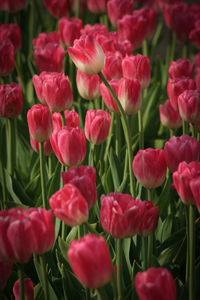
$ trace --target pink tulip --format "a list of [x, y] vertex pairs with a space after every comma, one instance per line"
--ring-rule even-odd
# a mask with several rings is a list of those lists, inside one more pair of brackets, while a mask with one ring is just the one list
[[178, 96], [178, 107], [180, 115], [183, 120], [193, 124], [200, 122], [200, 91], [196, 90], [187, 90]]
[[79, 281], [83, 283], [86, 287], [95, 289], [103, 286], [108, 283], [111, 279], [112, 273], [112, 265], [110, 256], [108, 248], [104, 237], [99, 237], [89, 234], [77, 240], [73, 240], [68, 251], [68, 257], [70, 265], [72, 269]]
[[183, 59], [181, 58], [176, 61], [172, 61], [170, 64], [169, 70], [168, 70], [170, 78], [175, 79], [180, 79], [182, 77], [187, 77], [192, 78], [193, 72], [193, 70], [190, 62], [189, 59]]
[[200, 69], [199, 69], [196, 74], [195, 79], [197, 89], [200, 90]]
[[[44, 142], [44, 155], [46, 156], [50, 155], [53, 151], [51, 145], [50, 140], [48, 140]], [[37, 142], [30, 137], [30, 142], [31, 146], [35, 152], [39, 153], [40, 149], [40, 144], [41, 143]]]
[[69, 7], [68, 0], [44, 0], [44, 3], [49, 12], [54, 16], [58, 18], [60, 18], [68, 15], [69, 13]]
[[79, 225], [87, 221], [88, 217], [88, 205], [86, 200], [75, 185], [71, 184], [65, 184], [63, 188], [55, 193], [56, 194], [53, 194], [49, 200], [50, 206], [52, 209], [56, 217], [63, 221], [66, 225], [70, 226], [74, 226]]
[[64, 185], [70, 183], [76, 186], [79, 190], [86, 200], [88, 204], [88, 208], [90, 208], [94, 206], [96, 202], [97, 198], [97, 193], [95, 181], [96, 181], [96, 171], [94, 167], [88, 166], [82, 166], [84, 165], [77, 167], [72, 167], [66, 172], [62, 172], [63, 183]]
[[144, 38], [148, 39], [152, 38], [153, 35], [155, 31], [156, 21], [156, 19], [159, 13], [157, 8], [154, 2], [149, 1], [149, 4], [148, 4], [141, 8], [136, 10], [134, 10], [134, 14], [138, 16], [142, 16], [145, 19], [146, 25], [144, 29]]
[[1, 261], [0, 262], [0, 290], [3, 290], [6, 286], [7, 281], [10, 276], [12, 272], [12, 264], [7, 262]]
[[166, 170], [167, 168], [165, 158], [164, 151], [160, 149], [155, 149], [150, 148], [143, 150], [139, 150], [135, 157], [134, 157], [132, 166], [135, 176], [140, 183], [140, 184], [146, 188], [151, 189], [155, 188], [159, 186], [164, 182], [166, 174]]
[[111, 117], [109, 113], [105, 111], [98, 109], [100, 110], [88, 110], [86, 114], [85, 121], [85, 129], [84, 127], [86, 137], [88, 140], [94, 144], [98, 145], [104, 142], [107, 137], [109, 133], [110, 125], [111, 121]]
[[126, 114], [131, 115], [132, 115], [138, 112], [138, 111], [141, 107], [142, 103], [141, 88], [140, 82], [136, 79], [134, 79], [122, 78], [119, 82], [118, 97], [124, 110]]
[[99, 14], [106, 13], [107, 11], [107, 5], [106, 7], [108, 0], [88, 0], [88, 7], [89, 11], [95, 14]]
[[107, 4], [108, 16], [109, 19], [112, 25], [116, 27], [117, 23], [118, 20], [122, 19], [123, 16], [127, 15], [131, 15], [133, 11], [133, 0], [109, 0]]
[[2, 44], [0, 42], [0, 76], [8, 76], [13, 70], [15, 62], [15, 49], [13, 45], [9, 40], [5, 40]]
[[50, 141], [54, 152], [61, 163], [68, 166], [73, 166], [77, 165], [81, 163], [85, 157], [86, 153], [86, 142], [85, 135], [83, 130], [79, 128], [74, 128], [65, 126], [60, 130], [58, 132], [55, 128], [54, 130], [50, 137]]
[[82, 21], [81, 19], [76, 18], [72, 18], [64, 17], [58, 21], [58, 25], [60, 36], [60, 38], [63, 44], [68, 47], [69, 46], [73, 46], [73, 43], [75, 39], [79, 39], [81, 35], [81, 30], [83, 26]]
[[142, 216], [140, 222], [141, 223], [140, 232], [141, 235], [146, 236], [152, 233], [157, 228], [158, 220], [159, 207], [154, 207], [154, 203], [151, 201], [143, 201], [144, 206]]
[[135, 56], [127, 56], [123, 59], [122, 64], [123, 76], [130, 79], [138, 79], [140, 82], [142, 89], [143, 89], [147, 88], [150, 82], [151, 77], [150, 68], [150, 63], [148, 58], [147, 57], [140, 54], [139, 54]]
[[189, 39], [193, 41], [197, 48], [200, 48], [200, 25], [198, 28], [194, 28], [190, 33], [189, 35]]
[[0, 10], [6, 11], [10, 13], [15, 13], [23, 9], [25, 6], [27, 2], [27, 0], [2, 0], [4, 1], [0, 1]]
[[44, 106], [41, 104], [34, 104], [27, 114], [27, 118], [30, 136], [31, 138], [37, 142], [43, 142], [49, 139], [50, 134], [52, 131], [52, 119], [51, 114], [48, 107]]
[[[27, 300], [34, 300], [34, 288], [33, 283], [30, 278], [26, 278], [22, 279], [24, 280], [24, 299]], [[13, 293], [15, 297], [15, 300], [20, 300], [20, 284], [19, 280], [17, 280], [14, 285], [13, 288]]]
[[101, 82], [100, 78], [97, 74], [89, 75], [86, 74], [79, 70], [77, 72], [76, 80], [78, 91], [82, 98], [83, 98], [87, 100], [94, 100], [99, 98], [101, 94], [100, 93], [100, 82]]
[[72, 60], [77, 67], [79, 69], [86, 74], [90, 75], [99, 73], [103, 68], [104, 66], [105, 60], [105, 56], [103, 51], [101, 47], [97, 41], [91, 36], [93, 35], [88, 35], [84, 36], [81, 36], [79, 40], [74, 41], [74, 46], [68, 48], [68, 53], [70, 56]]
[[177, 137], [173, 136], [165, 143], [164, 150], [165, 159], [168, 167], [172, 173], [173, 172], [176, 171], [180, 162], [184, 161], [188, 163], [192, 161], [198, 161], [199, 159], [200, 151], [200, 147], [198, 142], [195, 138], [185, 135], [181, 135], [183, 136]]
[[199, 212], [200, 212], [200, 178], [199, 176], [196, 178], [191, 180], [189, 184], [190, 184], [190, 188], [193, 196], [193, 198], [195, 201], [195, 203], [197, 207]]
[[15, 51], [19, 50], [21, 47], [22, 41], [22, 37], [20, 27], [16, 24], [1, 24], [0, 27], [0, 44], [4, 42], [4, 40], [8, 39], [13, 45], [15, 49]]
[[165, 103], [159, 106], [160, 120], [163, 126], [164, 126], [170, 129], [176, 129], [182, 126], [182, 120], [178, 111], [175, 111], [171, 104], [169, 100], [166, 100]]
[[106, 57], [105, 64], [104, 68], [103, 68], [102, 72], [106, 78], [108, 80], [117, 79], [121, 79], [122, 77], [122, 58], [123, 58], [121, 53], [119, 52], [112, 53], [111, 51], [111, 53], [107, 53], [105, 57]]
[[[110, 93], [107, 87], [102, 83], [101, 85], [100, 83], [100, 89], [102, 97], [107, 108], [112, 112], [120, 113], [117, 105], [114, 99]], [[116, 79], [112, 79], [114, 80], [109, 81], [109, 84], [112, 88], [117, 96], [118, 96], [119, 82], [120, 81]]]
[[78, 113], [73, 109], [72, 110], [68, 111], [70, 110], [65, 110], [64, 114], [65, 118], [66, 126], [71, 127], [75, 127], [73, 128], [79, 127], [80, 123], [80, 121]]
[[142, 300], [175, 300], [177, 295], [176, 285], [174, 280], [171, 274], [167, 269], [163, 268], [149, 268], [147, 271], [143, 272], [138, 272], [135, 277], [135, 286], [137, 294], [140, 298]]
[[23, 98], [21, 86], [20, 84], [12, 83], [10, 84], [0, 85], [0, 117], [13, 118], [17, 117], [20, 113], [21, 114], [23, 107]]

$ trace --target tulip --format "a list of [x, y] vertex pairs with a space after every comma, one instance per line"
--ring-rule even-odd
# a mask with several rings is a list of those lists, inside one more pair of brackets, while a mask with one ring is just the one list
[[159, 209], [158, 207], [154, 207], [154, 205], [152, 201], [143, 201], [144, 207], [143, 213], [142, 215], [142, 219], [140, 220], [141, 226], [140, 230], [140, 234], [144, 236], [150, 235], [156, 229], [158, 222], [158, 217]]
[[49, 12], [54, 16], [58, 18], [60, 18], [68, 15], [69, 13], [69, 7], [68, 0], [44, 0], [44, 3]]
[[65, 110], [64, 114], [65, 118], [66, 126], [71, 127], [75, 127], [73, 128], [79, 127], [80, 123], [80, 121], [78, 113], [73, 109], [71, 111], [67, 110]]
[[153, 2], [150, 2], [149, 5], [147, 5], [143, 7], [140, 9], [135, 10], [134, 13], [136, 15], [141, 16], [145, 19], [146, 23], [146, 27], [144, 29], [145, 33], [144, 34], [144, 38], [148, 39], [152, 38], [153, 35], [155, 30], [156, 23], [156, 19], [158, 15], [158, 11], [156, 7]]
[[15, 62], [15, 49], [13, 45], [9, 40], [5, 40], [1, 45], [0, 43], [0, 76], [8, 76], [13, 70]]
[[27, 114], [27, 118], [30, 136], [31, 138], [37, 142], [43, 142], [49, 139], [50, 134], [52, 131], [52, 121], [51, 114], [48, 107], [44, 106], [41, 104], [34, 104]]
[[138, 79], [140, 82], [142, 89], [143, 89], [147, 88], [150, 82], [151, 77], [150, 68], [150, 63], [148, 58], [147, 57], [140, 54], [139, 54], [135, 56], [127, 56], [123, 59], [122, 64], [122, 66], [123, 76], [130, 79]]
[[111, 53], [107, 53], [106, 56], [105, 65], [102, 71], [107, 80], [117, 79], [121, 79], [122, 75], [122, 54], [119, 52], [112, 53], [111, 51]]
[[184, 161], [188, 163], [192, 161], [197, 161], [199, 160], [200, 150], [199, 142], [194, 138], [186, 135], [181, 135], [183, 136], [177, 137], [173, 136], [165, 143], [164, 150], [165, 159], [168, 167], [170, 170], [172, 172], [176, 171], [180, 162]]
[[107, 5], [106, 7], [108, 0], [88, 0], [88, 7], [89, 11], [95, 14], [99, 14], [106, 13], [107, 11]]
[[200, 91], [196, 90], [187, 90], [178, 96], [178, 107], [180, 115], [183, 120], [193, 124], [198, 123], [200, 120]]
[[195, 71], [198, 71], [200, 67], [200, 52], [198, 53], [194, 56], [194, 67]]
[[199, 28], [195, 28], [191, 31], [189, 35], [189, 39], [193, 41], [197, 47], [198, 48], [200, 48], [200, 25]]
[[7, 262], [1, 261], [0, 262], [0, 290], [3, 290], [5, 288], [7, 281], [10, 276], [12, 272], [12, 264]]
[[99, 73], [103, 68], [104, 66], [105, 60], [105, 56], [103, 51], [101, 47], [97, 41], [91, 36], [93, 35], [88, 35], [84, 36], [81, 36], [80, 39], [75, 41], [73, 47], [69, 47], [68, 49], [68, 53], [70, 56], [72, 60], [77, 67], [79, 69], [86, 74], [91, 75]]
[[160, 120], [163, 126], [164, 126], [170, 129], [176, 129], [182, 126], [182, 120], [178, 111], [175, 111], [171, 104], [169, 100], [166, 100], [164, 104], [159, 106]]
[[32, 252], [32, 226], [31, 222], [28, 218], [25, 210], [19, 207], [17, 207], [7, 210], [9, 211], [3, 210], [0, 211], [0, 259], [2, 261], [13, 263], [21, 263], [23, 264], [28, 262], [31, 256]]
[[88, 75], [78, 70], [77, 73], [76, 80], [78, 91], [82, 98], [83, 98], [87, 100], [94, 100], [99, 98], [101, 94], [100, 93], [100, 81], [101, 83], [100, 77], [96, 74], [92, 75]]
[[4, 42], [4, 40], [9, 39], [10, 41], [13, 45], [15, 49], [15, 51], [19, 50], [21, 48], [22, 38], [20, 27], [16, 24], [1, 24], [0, 27], [0, 44]]
[[23, 9], [27, 2], [27, 0], [2, 0], [4, 1], [0, 1], [0, 10], [6, 11], [10, 13], [15, 13]]
[[60, 38], [59, 34], [55, 31], [47, 33], [40, 33], [37, 38], [33, 39], [33, 46], [35, 47], [44, 48], [47, 44], [51, 43], [55, 44], [59, 44]]
[[52, 209], [56, 217], [64, 221], [65, 224], [69, 226], [74, 226], [79, 225], [87, 221], [88, 217], [88, 205], [86, 200], [75, 185], [71, 184], [65, 184], [63, 188], [55, 193], [56, 194], [53, 194], [49, 200], [50, 206]]
[[117, 23], [118, 20], [122, 19], [123, 16], [127, 15], [131, 15], [133, 11], [133, 0], [109, 0], [107, 4], [108, 17], [112, 25], [116, 27]]
[[[30, 278], [26, 278], [22, 279], [24, 280], [24, 299], [27, 300], [34, 300], [34, 288], [33, 283]], [[13, 288], [13, 293], [15, 297], [15, 300], [20, 300], [20, 284], [19, 280], [17, 280], [14, 285]]]
[[81, 166], [77, 167], [72, 167], [66, 172], [62, 172], [63, 183], [64, 185], [70, 183], [76, 186], [79, 190], [86, 200], [89, 208], [93, 207], [95, 205], [97, 198], [97, 193], [95, 181], [96, 179], [96, 171], [94, 167], [88, 166]]
[[47, 210], [43, 208], [39, 207], [40, 208], [32, 208], [28, 209], [28, 215], [30, 222], [31, 220], [32, 228], [32, 239], [33, 247], [32, 249], [33, 253], [41, 255], [42, 254], [50, 250], [53, 246], [55, 239], [55, 231], [53, 219], [53, 213], [51, 210]]
[[68, 252], [68, 257], [70, 265], [72, 269], [79, 281], [83, 283], [86, 287], [96, 289], [94, 288], [99, 288], [103, 286], [108, 283], [111, 279], [112, 273], [112, 265], [110, 256], [108, 248], [104, 237], [98, 237], [92, 234], [88, 234], [78, 240], [73, 240], [70, 245]]
[[70, 18], [64, 17], [58, 21], [58, 27], [60, 35], [60, 38], [63, 44], [64, 45], [68, 47], [69, 46], [73, 46], [74, 41], [75, 39], [79, 39], [81, 35], [81, 30], [83, 26], [82, 21], [81, 19], [75, 18]]
[[57, 131], [55, 128], [54, 130], [50, 137], [50, 141], [54, 152], [61, 163], [68, 166], [73, 166], [77, 165], [81, 163], [85, 157], [86, 153], [86, 142], [85, 135], [83, 130], [79, 128], [75, 128], [64, 126], [61, 130]]
[[186, 90], [195, 90], [196, 88], [196, 84], [194, 80], [189, 78], [183, 78], [181, 79], [170, 79], [168, 80], [167, 89], [168, 96], [171, 104], [174, 109], [174, 110], [178, 111], [178, 96], [183, 92]]
[[94, 110], [88, 110], [86, 114], [85, 121], [85, 129], [84, 127], [86, 137], [88, 140], [94, 144], [98, 145], [104, 142], [108, 135], [110, 127], [111, 119], [111, 117], [109, 113], [100, 109], [96, 111]]
[[54, 112], [52, 115], [52, 122], [53, 130], [57, 130], [58, 131], [62, 129], [62, 117], [60, 113]]
[[197, 207], [199, 212], [200, 212], [200, 178], [199, 176], [196, 178], [191, 180], [189, 184], [190, 186], [191, 191], [193, 196], [193, 198], [195, 201], [195, 203]]
[[138, 112], [138, 111], [141, 107], [142, 101], [141, 91], [141, 87], [140, 82], [136, 79], [134, 79], [122, 78], [119, 82], [118, 97], [124, 110], [126, 114], [131, 115], [132, 115]]
[[0, 85], [0, 117], [13, 118], [17, 117], [20, 113], [21, 114], [23, 106], [23, 98], [21, 86], [20, 84], [12, 83], [10, 84]]
[[155, 188], [159, 186], [164, 182], [166, 174], [166, 170], [167, 168], [165, 158], [164, 151], [160, 149], [155, 149], [150, 148], [143, 150], [139, 150], [133, 160], [132, 166], [134, 175], [140, 183], [140, 184], [146, 188], [151, 189]]
[[[50, 155], [53, 151], [51, 145], [50, 140], [48, 140], [44, 142], [44, 155], [46, 156]], [[30, 137], [30, 142], [31, 146], [35, 152], [39, 153], [40, 149], [40, 144], [41, 143], [37, 142]]]
[[200, 69], [199, 69], [196, 74], [195, 79], [197, 89], [200, 90]]
[[193, 70], [190, 62], [189, 59], [183, 59], [181, 58], [176, 61], [172, 61], [170, 64], [169, 70], [168, 71], [170, 78], [175, 79], [179, 79], [183, 77], [187, 77], [192, 78], [193, 72]]
[[[112, 112], [120, 113], [117, 105], [115, 101], [107, 87], [102, 83], [101, 85], [100, 83], [100, 91], [105, 104], [108, 109]], [[119, 80], [115, 79], [114, 79], [110, 81], [109, 80], [109, 84], [112, 88], [117, 96], [118, 96]]]
[[175, 282], [171, 274], [167, 269], [163, 268], [149, 268], [147, 271], [143, 272], [138, 272], [135, 277], [135, 285], [136, 291], [141, 300], [175, 300], [176, 298], [177, 293], [176, 286]]

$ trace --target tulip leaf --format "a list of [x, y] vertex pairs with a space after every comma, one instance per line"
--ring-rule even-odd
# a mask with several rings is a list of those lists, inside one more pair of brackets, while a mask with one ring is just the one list
[[160, 225], [158, 231], [157, 236], [161, 243], [163, 243], [165, 240], [171, 236], [172, 229], [174, 217], [172, 215], [168, 215], [166, 219], [163, 221], [161, 227]]
[[61, 175], [60, 177], [61, 169], [61, 165], [59, 161], [57, 161], [57, 165], [56, 166], [55, 171], [49, 181], [47, 187], [48, 185], [48, 192], [47, 197], [48, 199], [59, 189], [60, 185]]
[[119, 170], [118, 170], [117, 166], [121, 165], [120, 164], [116, 155], [114, 152], [112, 147], [110, 148], [109, 157], [109, 161], [111, 169], [112, 176], [114, 185], [115, 192], [116, 190], [117, 192], [120, 185], [119, 175], [117, 174], [119, 174]]
[[[62, 254], [65, 259], [66, 260], [68, 261], [67, 257], [67, 253], [69, 248], [69, 244], [66, 242], [59, 236], [58, 239], [58, 244]], [[75, 226], [74, 228], [76, 228]]]

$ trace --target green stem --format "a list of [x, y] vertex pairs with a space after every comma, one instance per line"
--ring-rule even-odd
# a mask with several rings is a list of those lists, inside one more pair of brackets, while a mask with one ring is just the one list
[[48, 208], [47, 201], [46, 187], [45, 180], [45, 165], [44, 148], [44, 143], [40, 143], [40, 174], [41, 182], [42, 198], [43, 208], [47, 209]]
[[187, 54], [188, 50], [187, 44], [185, 44], [183, 45], [182, 58], [187, 58], [188, 52]]
[[24, 284], [23, 269], [23, 265], [21, 264], [20, 263], [18, 271], [19, 283], [19, 300], [25, 300], [24, 289]]
[[117, 300], [118, 293], [117, 289], [116, 274], [114, 268], [114, 266], [112, 266], [112, 284], [113, 288], [114, 300]]
[[128, 151], [129, 161], [129, 169], [130, 187], [130, 191], [132, 196], [134, 196], [134, 180], [132, 168], [132, 161], [133, 157], [131, 143], [131, 138], [130, 131], [128, 127], [128, 124], [125, 112], [124, 111], [118, 98], [113, 90], [102, 73], [98, 73], [98, 74], [106, 86], [113, 97], [119, 109], [121, 115], [121, 119], [124, 133], [126, 141]]
[[46, 269], [46, 264], [44, 255], [40, 255], [40, 263], [42, 268], [42, 272], [44, 287], [43, 285], [44, 293], [44, 298], [45, 300], [49, 300], [49, 294], [48, 281]]
[[87, 231], [98, 236], [99, 236], [99, 233], [87, 222], [83, 223], [85, 224]]
[[5, 172], [4, 167], [2, 161], [2, 155], [0, 158], [0, 169], [2, 181], [1, 183], [2, 187], [2, 208], [5, 209], [7, 208], [6, 201], [7, 203], [7, 194], [6, 185]]
[[147, 270], [148, 260], [148, 237], [144, 236], [142, 238], [142, 242], [143, 258], [143, 269], [144, 271]]
[[76, 12], [75, 13], [75, 17], [78, 18], [80, 17], [80, 2], [82, 1], [78, 0], [77, 3]]
[[11, 118], [8, 118], [7, 120], [8, 138], [8, 171], [11, 176], [15, 175], [14, 174], [15, 166], [15, 160], [16, 146], [15, 129], [15, 120]]
[[187, 134], [188, 132], [188, 126], [186, 125], [188, 125], [186, 121], [183, 120], [182, 123], [182, 132], [183, 134]]
[[140, 149], [144, 149], [144, 135], [143, 124], [142, 113], [141, 108], [138, 112], [138, 121], [139, 137], [139, 145]]
[[161, 19], [158, 25], [152, 41], [152, 45], [151, 56], [153, 58], [154, 51], [155, 49], [159, 38], [163, 27], [163, 19]]
[[170, 57], [170, 62], [172, 62], [173, 61], [175, 57], [176, 45], [176, 36], [174, 32], [173, 31], [172, 38], [171, 50]]
[[185, 211], [186, 225], [186, 229], [187, 245], [186, 262], [185, 280], [185, 285], [188, 292], [189, 282], [189, 254], [190, 256], [189, 249], [189, 206], [186, 205], [185, 207]]
[[147, 56], [148, 58], [148, 43], [147, 39], [144, 39], [142, 45], [142, 52], [143, 56]]
[[62, 221], [62, 228], [61, 235], [63, 240], [65, 240], [66, 232], [66, 223], [65, 225], [64, 221]]
[[115, 146], [116, 154], [120, 162], [121, 146], [121, 127], [120, 116], [119, 114], [115, 114], [116, 126], [116, 133], [115, 131], [116, 137], [115, 142], [116, 142]]
[[196, 138], [195, 129], [195, 127], [193, 123], [191, 127], [192, 129], [192, 137]]
[[72, 91], [74, 99], [75, 99], [77, 94], [76, 85], [76, 80], [75, 75], [76, 77], [75, 67], [73, 61], [72, 62], [71, 57], [69, 57], [69, 66], [70, 74], [69, 74], [71, 86], [72, 87]]
[[123, 272], [122, 268], [123, 270], [122, 261], [122, 249], [123, 239], [118, 239], [116, 240], [117, 248], [117, 284], [118, 296], [118, 300], [122, 300], [123, 299], [122, 286], [122, 276]]
[[107, 140], [107, 141], [104, 157], [104, 161], [106, 162], [108, 158], [108, 154], [111, 141], [112, 137], [113, 137], [114, 123], [115, 116], [114, 112], [112, 112], [111, 117], [111, 123], [109, 133]]
[[91, 143], [90, 145], [89, 160], [89, 164], [90, 166], [94, 166], [95, 156], [95, 145]]
[[170, 129], [170, 139], [173, 135], [174, 137], [174, 133], [173, 129]]
[[189, 300], [194, 300], [195, 298], [195, 277], [196, 279], [195, 272], [195, 206], [190, 205], [189, 210]]
[[[152, 266], [152, 262], [153, 248], [153, 233], [149, 235], [148, 236], [148, 247], [147, 262], [147, 268], [151, 267]], [[152, 190], [148, 189], [147, 191], [148, 193], [148, 201], [152, 201]]]
[[99, 300], [107, 300], [108, 298], [105, 292], [104, 288], [100, 288], [95, 291], [97, 291], [98, 299]]

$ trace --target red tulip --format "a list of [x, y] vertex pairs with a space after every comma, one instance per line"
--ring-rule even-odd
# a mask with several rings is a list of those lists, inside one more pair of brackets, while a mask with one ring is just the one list
[[80, 123], [80, 121], [78, 113], [73, 109], [71, 111], [67, 110], [65, 110], [64, 114], [65, 118], [66, 126], [71, 127], [75, 127], [73, 128], [79, 127]]
[[13, 70], [15, 62], [15, 49], [13, 45], [9, 40], [5, 40], [1, 45], [0, 43], [0, 76], [8, 76]]
[[101, 82], [100, 78], [97, 74], [89, 75], [86, 74], [79, 70], [77, 72], [76, 80], [78, 91], [82, 98], [83, 98], [87, 100], [94, 100], [99, 98], [101, 94], [100, 93], [100, 82]]
[[0, 85], [0, 117], [13, 118], [17, 117], [20, 113], [21, 114], [23, 106], [23, 98], [21, 86], [20, 84], [12, 83], [10, 84]]
[[108, 283], [111, 279], [112, 273], [112, 265], [110, 256], [108, 248], [105, 240], [102, 236], [100, 237], [90, 234], [89, 234], [77, 240], [73, 240], [70, 246], [68, 253], [68, 258], [72, 269], [76, 276], [86, 287], [95, 289], [103, 286]]
[[90, 11], [95, 14], [99, 14], [106, 13], [107, 11], [107, 5], [106, 7], [108, 0], [88, 0], [88, 7], [89, 11]]
[[160, 120], [163, 126], [164, 126], [170, 129], [175, 129], [181, 127], [182, 123], [182, 120], [178, 111], [175, 111], [171, 104], [169, 100], [166, 100], [164, 104], [159, 106]]
[[122, 58], [123, 58], [121, 53], [119, 52], [112, 53], [111, 51], [111, 53], [107, 53], [105, 57], [106, 57], [105, 64], [104, 69], [103, 67], [102, 73], [103, 73], [107, 80], [117, 79], [121, 79], [122, 75]]
[[[101, 85], [100, 83], [100, 88], [101, 94], [105, 104], [110, 111], [113, 112], [119, 113], [119, 110], [117, 105], [114, 99], [110, 93], [110, 92], [106, 86], [102, 83]], [[120, 81], [116, 79], [112, 79], [114, 80], [109, 81], [109, 84], [112, 88], [117, 96], [118, 96], [119, 82]]]
[[68, 47], [69, 46], [73, 46], [73, 43], [75, 39], [79, 39], [81, 35], [81, 30], [83, 26], [82, 21], [81, 19], [75, 18], [70, 18], [64, 17], [58, 21], [58, 26], [61, 40], [64, 45]]
[[10, 42], [14, 45], [15, 49], [15, 51], [19, 50], [21, 48], [22, 38], [20, 27], [16, 24], [1, 24], [0, 27], [0, 44], [4, 42], [6, 39], [10, 40]]
[[169, 70], [168, 70], [170, 78], [175, 79], [180, 79], [182, 77], [188, 77], [192, 78], [193, 72], [192, 66], [189, 60], [190, 59], [183, 59], [181, 58], [176, 61], [172, 61], [170, 64]]
[[164, 152], [162, 149], [155, 149], [150, 148], [143, 150], [139, 150], [135, 157], [134, 157], [132, 166], [135, 176], [142, 186], [149, 189], [155, 188], [159, 186], [164, 182], [166, 174], [166, 169], [167, 169]]
[[68, 0], [44, 0], [46, 7], [51, 14], [56, 17], [59, 18], [63, 17], [68, 15], [69, 11], [69, 7]]
[[86, 200], [88, 204], [88, 208], [90, 208], [94, 206], [96, 202], [97, 198], [97, 193], [95, 181], [96, 179], [96, 171], [94, 167], [88, 166], [82, 166], [84, 165], [77, 167], [72, 167], [66, 172], [62, 172], [63, 184], [71, 183], [77, 187]]
[[0, 262], [0, 290], [3, 290], [5, 288], [7, 281], [10, 276], [12, 272], [12, 264], [7, 262], [1, 261]]
[[198, 123], [200, 120], [200, 91], [196, 90], [187, 90], [178, 96], [178, 106], [180, 115], [183, 120], [193, 124]]
[[195, 28], [191, 31], [189, 35], [189, 39], [193, 41], [197, 47], [198, 48], [200, 48], [200, 25], [199, 28]]
[[[33, 283], [30, 278], [26, 278], [22, 279], [24, 280], [24, 299], [27, 300], [34, 300], [34, 288]], [[13, 293], [15, 297], [15, 300], [20, 300], [20, 284], [19, 280], [17, 280], [14, 285], [13, 288]]]
[[62, 129], [62, 118], [61, 113], [54, 112], [52, 115], [52, 120], [53, 130], [57, 130], [58, 131]]
[[146, 236], [150, 234], [156, 229], [158, 222], [158, 217], [159, 209], [158, 207], [154, 207], [154, 203], [151, 201], [143, 201], [144, 207], [142, 215], [140, 222], [141, 223], [140, 232], [143, 236]]
[[107, 4], [108, 16], [109, 19], [112, 25], [115, 26], [117, 25], [117, 21], [121, 19], [122, 19], [123, 16], [127, 15], [131, 15], [133, 11], [133, 0], [109, 0]]
[[52, 209], [56, 217], [64, 221], [65, 224], [69, 226], [74, 226], [79, 225], [87, 221], [88, 217], [88, 205], [86, 200], [75, 185], [71, 184], [65, 184], [63, 188], [55, 193], [56, 194], [53, 194], [49, 200], [50, 206]]
[[193, 196], [193, 198], [195, 201], [195, 203], [197, 207], [199, 212], [200, 212], [200, 178], [199, 176], [196, 178], [191, 180], [189, 184], [190, 184], [190, 188]]
[[2, 0], [4, 1], [0, 1], [0, 10], [6, 11], [10, 13], [15, 13], [23, 9], [27, 2], [27, 0]]

